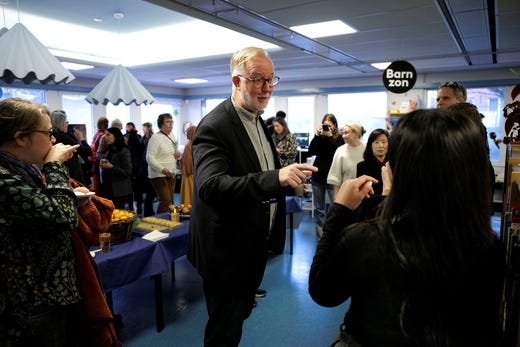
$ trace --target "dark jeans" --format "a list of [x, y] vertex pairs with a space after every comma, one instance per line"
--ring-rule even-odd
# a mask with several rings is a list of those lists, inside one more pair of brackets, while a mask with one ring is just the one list
[[328, 196], [330, 202], [334, 201], [334, 194], [332, 185], [328, 185], [312, 182], [312, 192], [313, 196], [314, 206], [316, 210], [316, 235], [318, 240], [322, 237], [323, 231], [323, 227], [325, 220], [327, 212], [326, 196]]
[[204, 344], [205, 347], [235, 347], [239, 345], [242, 333], [242, 329], [243, 321], [249, 317], [252, 311], [255, 298], [255, 290], [251, 290], [237, 291], [236, 288], [232, 291], [218, 285], [212, 284], [207, 281], [203, 281], [203, 285], [207, 309], [209, 318], [205, 329]]
[[143, 217], [150, 216], [155, 214], [153, 208], [153, 202], [156, 196], [156, 193], [148, 177], [144, 176], [138, 176], [135, 183], [134, 188], [134, 197], [136, 202], [137, 208], [137, 213], [140, 214], [143, 212], [142, 208], [143, 202], [143, 194], [145, 194], [144, 203], [144, 209]]

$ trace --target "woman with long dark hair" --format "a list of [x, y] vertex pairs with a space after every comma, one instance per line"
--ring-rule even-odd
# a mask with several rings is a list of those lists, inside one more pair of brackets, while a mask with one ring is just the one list
[[403, 116], [391, 135], [388, 157], [389, 162], [383, 171], [383, 180], [387, 186], [391, 181], [391, 190], [375, 219], [350, 225], [356, 216], [355, 211], [366, 196], [373, 193], [372, 185], [377, 180], [367, 175], [345, 182], [341, 187], [329, 212], [310, 272], [309, 291], [316, 303], [329, 307], [338, 305], [350, 298], [351, 302], [343, 323], [340, 336], [333, 346], [343, 346], [349, 341], [355, 341], [364, 347], [379, 346], [483, 346], [497, 346], [499, 338], [499, 317], [504, 265], [504, 256], [502, 246], [490, 226], [489, 211], [491, 207], [488, 186], [483, 183], [489, 174], [486, 149], [478, 126], [470, 119], [461, 114], [442, 110], [419, 110]]
[[100, 195], [113, 201], [116, 208], [121, 209], [125, 209], [125, 202], [129, 205], [128, 209], [133, 211], [133, 196], [131, 180], [132, 170], [131, 156], [130, 151], [126, 143], [123, 135], [117, 127], [112, 127], [106, 130], [105, 139], [107, 146], [107, 151], [105, 157], [100, 160], [100, 167], [102, 171], [101, 176], [102, 177]]

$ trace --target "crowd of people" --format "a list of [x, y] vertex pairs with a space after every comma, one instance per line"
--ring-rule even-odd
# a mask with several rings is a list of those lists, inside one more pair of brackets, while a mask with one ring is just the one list
[[[490, 227], [491, 198], [493, 181], [486, 130], [477, 109], [466, 103], [466, 89], [456, 82], [442, 84], [438, 91], [438, 109], [414, 111], [402, 117], [391, 133], [383, 129], [374, 129], [363, 143], [365, 130], [361, 124], [347, 122], [341, 130], [333, 113], [324, 115], [309, 146], [309, 154], [315, 157], [312, 164], [296, 163], [297, 145], [282, 111], [267, 125], [261, 116], [278, 82], [273, 63], [264, 48], [247, 47], [234, 53], [230, 62], [231, 96], [206, 115], [197, 126], [187, 128], [187, 145], [181, 155], [173, 129], [173, 116], [167, 112], [157, 116], [158, 132], [153, 132], [151, 123], [144, 123], [141, 136], [133, 122], [129, 122], [123, 135], [121, 121], [100, 116], [91, 145], [79, 129], [69, 131], [66, 111], [50, 111], [43, 106], [16, 98], [0, 101], [0, 196], [4, 202], [0, 208], [0, 339], [14, 346], [74, 346], [80, 294], [74, 268], [75, 256], [69, 231], [78, 226], [77, 202], [70, 179], [112, 201], [115, 208], [135, 210], [145, 216], [169, 211], [176, 184], [177, 162], [181, 160], [181, 203], [193, 205], [186, 256], [200, 274], [208, 315], [203, 341], [204, 346], [239, 346], [244, 320], [250, 317], [265, 270], [269, 253], [280, 254], [285, 246], [285, 195], [294, 194], [311, 176], [316, 212], [316, 235], [318, 243], [309, 276], [309, 294], [318, 304], [329, 307], [352, 300], [332, 346], [497, 346], [500, 338], [500, 307], [505, 260], [502, 245]], [[153, 199], [159, 200], [157, 210], [153, 211]]]
[[[172, 204], [176, 180], [178, 159], [182, 162], [181, 169], [183, 181], [181, 181], [182, 203], [190, 206], [193, 193], [193, 162], [191, 156], [191, 143], [196, 127], [192, 126], [187, 132], [188, 143], [185, 147], [182, 159], [178, 147], [178, 142], [173, 132], [173, 115], [165, 113], [158, 116], [159, 131], [154, 133], [151, 122], [142, 123], [142, 136], [133, 122], [126, 123], [126, 133], [122, 132], [123, 124], [117, 117], [110, 122], [107, 117], [98, 117], [97, 130], [90, 144], [86, 140], [86, 135], [78, 128], [68, 129], [67, 113], [61, 109], [50, 113], [54, 136], [57, 142], [69, 145], [80, 145], [72, 158], [64, 164], [68, 169], [70, 177], [101, 196], [113, 201], [116, 208], [136, 211], [137, 215], [145, 217], [168, 211], [168, 206]], [[154, 201], [158, 201], [158, 207], [154, 210]]]

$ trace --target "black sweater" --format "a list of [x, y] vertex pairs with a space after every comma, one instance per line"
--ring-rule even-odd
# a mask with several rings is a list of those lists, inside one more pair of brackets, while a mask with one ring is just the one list
[[[469, 259], [469, 270], [440, 283], [424, 275], [420, 284], [413, 280], [397, 261], [396, 253], [387, 234], [379, 229], [374, 220], [350, 225], [356, 218], [356, 213], [336, 203], [331, 206], [325, 223], [323, 236], [319, 242], [310, 272], [309, 291], [314, 301], [323, 306], [331, 307], [339, 305], [350, 298], [351, 302], [343, 323], [348, 333], [364, 347], [448, 346], [496, 346], [499, 327], [499, 314], [504, 259], [502, 249], [498, 240], [490, 247], [475, 249]], [[398, 227], [400, 233], [414, 232], [408, 227]], [[403, 320], [399, 318], [404, 311]], [[402, 325], [407, 335], [403, 333]]]

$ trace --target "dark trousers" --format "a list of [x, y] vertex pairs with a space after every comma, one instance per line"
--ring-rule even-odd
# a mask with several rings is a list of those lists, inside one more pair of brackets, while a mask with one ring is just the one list
[[204, 280], [203, 285], [207, 309], [209, 317], [205, 330], [204, 343], [204, 347], [234, 347], [238, 346], [241, 338], [243, 321], [249, 317], [253, 308], [255, 297], [255, 290], [241, 290], [234, 288], [231, 290], [220, 285]]
[[143, 217], [150, 216], [155, 214], [153, 208], [153, 202], [156, 196], [156, 193], [148, 177], [144, 175], [145, 176], [138, 176], [135, 181], [134, 186], [134, 198], [136, 202], [137, 208], [137, 213], [140, 214], [143, 212], [142, 204], [143, 206], [143, 194], [145, 195], [144, 202], [144, 210]]

